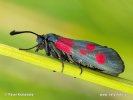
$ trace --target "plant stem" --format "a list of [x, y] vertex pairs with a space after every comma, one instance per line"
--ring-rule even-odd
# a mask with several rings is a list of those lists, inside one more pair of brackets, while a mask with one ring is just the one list
[[[63, 73], [71, 76], [75, 77], [92, 82], [96, 84], [97, 84], [114, 89], [124, 92], [128, 93], [133, 94], [133, 82], [117, 77], [109, 76], [111, 75], [106, 75], [102, 73], [97, 72], [89, 69], [83, 68], [83, 72], [81, 76], [80, 74], [80, 70], [77, 66], [73, 66], [75, 65], [69, 63], [65, 63], [65, 67]], [[2, 55], [17, 59], [18, 60], [19, 60], [29, 63], [45, 68], [56, 71], [57, 72], [61, 72], [62, 68], [61, 66], [61, 62], [60, 61], [53, 58], [52, 57], [42, 56], [35, 54], [19, 50], [13, 47], [2, 44], [0, 44], [0, 55]]]

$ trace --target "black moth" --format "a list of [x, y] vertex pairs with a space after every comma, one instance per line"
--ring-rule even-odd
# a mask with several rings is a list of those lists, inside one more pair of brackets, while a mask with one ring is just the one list
[[61, 60], [62, 64], [62, 70], [63, 72], [64, 65], [64, 61], [66, 61], [71, 62], [77, 65], [78, 65], [81, 70], [81, 73], [79, 74], [82, 74], [82, 67], [85, 67], [100, 71], [101, 72], [115, 76], [117, 76], [124, 71], [124, 64], [122, 60], [119, 55], [114, 49], [106, 47], [107, 46], [102, 46], [98, 44], [88, 41], [81, 40], [77, 40], [66, 38], [63, 37], [52, 33], [49, 33], [45, 35], [39, 35], [31, 31], [14, 31], [10, 32], [10, 35], [14, 35], [24, 33], [31, 33], [37, 36], [37, 45], [33, 47], [26, 49], [19, 49], [22, 50], [29, 50], [35, 48], [36, 48], [36, 52], [40, 50], [44, 49], [46, 53], [46, 55], [50, 56], [54, 56], [53, 57]]

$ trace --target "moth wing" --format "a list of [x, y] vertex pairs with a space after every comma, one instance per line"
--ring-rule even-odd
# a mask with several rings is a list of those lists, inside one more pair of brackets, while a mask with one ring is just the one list
[[117, 76], [120, 73], [124, 71], [124, 64], [118, 53], [113, 49], [109, 48], [105, 46], [102, 46], [93, 42], [86, 41], [80, 40], [74, 40], [66, 38], [60, 37], [58, 37], [58, 39], [56, 43], [58, 43], [59, 44], [55, 45], [57, 48], [67, 53], [72, 56], [72, 58], [75, 62], [79, 63], [84, 66], [86, 66], [92, 68], [94, 67], [94, 69], [98, 69], [105, 73]]
[[124, 71], [124, 63], [119, 55], [114, 49], [106, 47], [107, 46], [102, 46], [93, 42], [86, 41], [82, 41], [74, 40], [74, 43], [75, 45], [72, 49], [74, 53], [73, 52], [73, 56], [76, 60], [77, 61], [81, 62], [82, 59], [82, 64], [92, 68], [93, 67], [100, 70], [105, 73], [117, 76], [120, 73]]

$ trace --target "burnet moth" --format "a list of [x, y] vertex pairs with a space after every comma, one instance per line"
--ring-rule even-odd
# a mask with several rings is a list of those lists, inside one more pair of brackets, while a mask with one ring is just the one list
[[47, 56], [51, 56], [55, 58], [60, 59], [62, 63], [62, 73], [63, 71], [64, 65], [64, 61], [67, 61], [76, 64], [81, 70], [80, 74], [82, 74], [82, 67], [91, 68], [89, 69], [97, 70], [101, 72], [115, 76], [117, 76], [121, 73], [124, 72], [124, 67], [125, 69], [124, 63], [118, 53], [113, 49], [106, 46], [102, 46], [93, 42], [81, 40], [77, 40], [66, 38], [63, 37], [52, 33], [50, 33], [43, 35], [39, 35], [31, 31], [14, 31], [10, 32], [10, 35], [14, 35], [24, 33], [31, 33], [37, 36], [37, 40], [36, 38], [37, 44], [36, 46], [26, 49], [19, 49], [22, 50], [29, 50], [35, 48], [36, 48], [35, 52], [37, 52], [40, 50], [44, 49], [46, 53]]

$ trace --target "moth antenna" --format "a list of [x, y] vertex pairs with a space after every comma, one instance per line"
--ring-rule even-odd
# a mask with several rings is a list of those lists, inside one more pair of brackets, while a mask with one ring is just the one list
[[42, 36], [37, 34], [37, 33], [30, 31], [16, 31], [14, 30], [10, 32], [10, 35], [14, 35], [24, 33], [31, 33], [39, 37], [40, 37]]
[[18, 49], [20, 50], [30, 50], [34, 48], [39, 46], [39, 44], [36, 45], [30, 48], [25, 49], [21, 48]]

